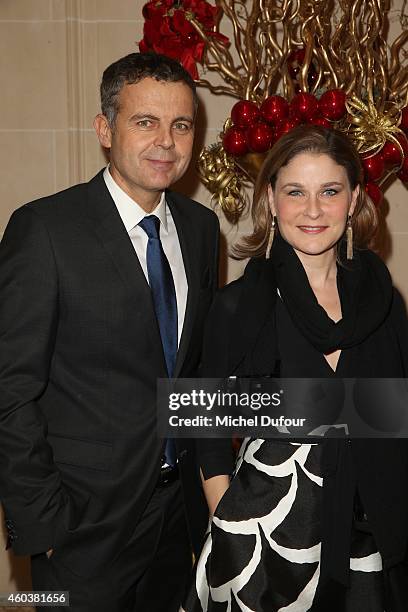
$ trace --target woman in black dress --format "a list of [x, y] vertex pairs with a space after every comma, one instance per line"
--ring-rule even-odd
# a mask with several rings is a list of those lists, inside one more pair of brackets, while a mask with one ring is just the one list
[[[406, 378], [408, 367], [408, 324], [402, 299], [393, 286], [386, 266], [367, 246], [377, 227], [375, 208], [365, 196], [360, 158], [345, 135], [315, 126], [300, 126], [281, 138], [270, 152], [258, 177], [252, 206], [254, 231], [238, 249], [238, 255], [252, 257], [242, 278], [218, 292], [208, 323], [203, 364], [205, 377], [280, 375], [285, 378]], [[199, 452], [204, 488], [212, 518], [192, 586], [182, 608], [188, 612], [233, 612], [237, 610], [261, 612], [400, 612], [408, 610], [408, 575], [406, 562], [408, 535], [408, 453], [406, 440], [364, 439], [300, 442], [278, 439], [245, 439], [235, 466], [230, 440], [201, 440]]]

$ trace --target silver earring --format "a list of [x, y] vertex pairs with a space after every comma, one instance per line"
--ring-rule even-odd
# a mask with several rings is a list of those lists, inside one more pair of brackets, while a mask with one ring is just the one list
[[353, 238], [352, 219], [352, 215], [349, 214], [348, 216], [346, 233], [347, 241], [347, 260], [352, 260], [353, 258]]
[[267, 247], [265, 256], [267, 260], [268, 258], [269, 260], [274, 237], [276, 225], [276, 218], [273, 214], [272, 219], [272, 221], [269, 235]]

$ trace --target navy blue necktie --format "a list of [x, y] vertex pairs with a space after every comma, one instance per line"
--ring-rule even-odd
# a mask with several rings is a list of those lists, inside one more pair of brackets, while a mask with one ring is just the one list
[[[174, 373], [177, 353], [178, 339], [178, 323], [176, 293], [172, 273], [160, 239], [160, 221], [158, 217], [151, 215], [146, 217], [138, 224], [146, 233], [148, 237], [147, 251], [146, 256], [148, 277], [152, 295], [156, 316], [158, 322], [168, 375], [171, 379]], [[165, 448], [165, 458], [167, 463], [173, 467], [176, 463], [176, 456], [174, 440], [168, 438]]]

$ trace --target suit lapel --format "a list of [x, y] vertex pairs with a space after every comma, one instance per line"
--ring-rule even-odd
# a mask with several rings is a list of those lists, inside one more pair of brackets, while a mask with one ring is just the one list
[[188, 348], [191, 338], [192, 331], [197, 304], [200, 282], [198, 261], [196, 255], [197, 251], [196, 236], [196, 228], [185, 206], [179, 202], [174, 194], [170, 192], [166, 192], [166, 201], [169, 207], [175, 223], [182, 253], [187, 280], [188, 288], [187, 300], [183, 328], [178, 351], [174, 375], [175, 377], [179, 376]]
[[163, 377], [167, 374], [161, 340], [150, 289], [133, 246], [115, 205], [106, 186], [101, 172], [88, 183], [88, 202], [84, 212], [91, 224], [93, 230], [109, 256], [112, 260], [122, 280], [127, 287], [134, 302], [135, 316], [143, 320], [144, 326], [150, 336], [152, 346], [157, 353], [156, 358], [162, 362], [163, 368]]

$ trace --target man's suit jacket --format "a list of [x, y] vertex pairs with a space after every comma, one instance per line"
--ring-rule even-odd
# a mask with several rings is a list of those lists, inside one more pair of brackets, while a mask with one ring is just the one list
[[[159, 475], [163, 443], [156, 435], [156, 378], [166, 377], [166, 367], [150, 289], [116, 207], [99, 172], [93, 180], [24, 206], [14, 213], [5, 232], [0, 251], [0, 494], [12, 546], [17, 554], [34, 554], [53, 548], [66, 564], [84, 577], [112, 559], [126, 543], [153, 492]], [[168, 191], [166, 199], [174, 219], [180, 241], [188, 284], [188, 296], [183, 330], [177, 358], [175, 376], [194, 376], [200, 359], [203, 324], [215, 290], [217, 276], [218, 220], [212, 211], [180, 195]], [[192, 440], [178, 443], [184, 495], [193, 543], [197, 550], [207, 519]]]

